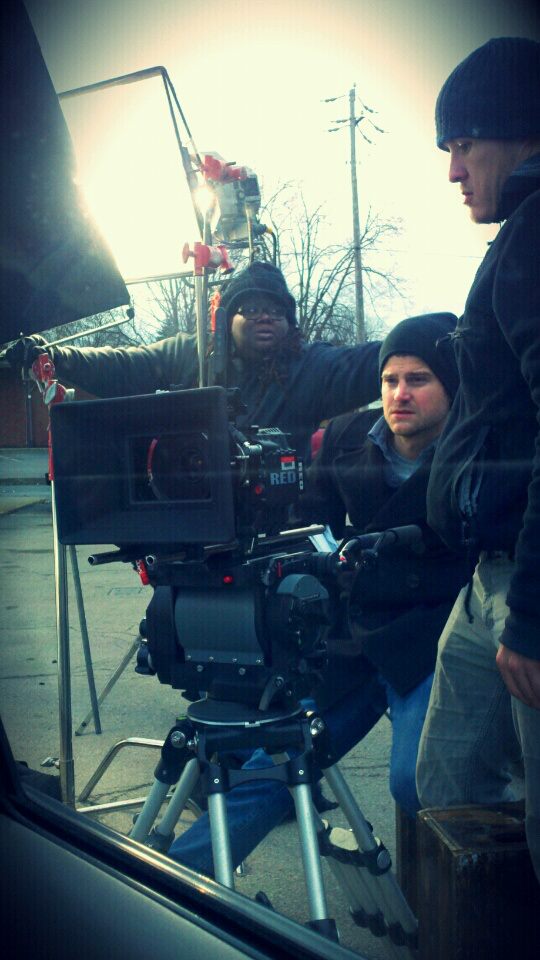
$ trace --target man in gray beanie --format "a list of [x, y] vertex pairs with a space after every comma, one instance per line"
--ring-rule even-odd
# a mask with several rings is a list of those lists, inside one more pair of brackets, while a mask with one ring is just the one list
[[404, 546], [380, 555], [375, 566], [365, 565], [356, 573], [349, 591], [346, 629], [330, 643], [330, 667], [316, 698], [319, 706], [334, 705], [356, 689], [355, 697], [360, 703], [367, 698], [357, 679], [362, 676], [362, 663], [367, 661], [376, 672], [371, 691], [379, 695], [372, 701], [389, 709], [393, 727], [389, 786], [396, 802], [412, 818], [419, 808], [415, 785], [416, 756], [431, 686], [439, 636], [457, 594], [473, 570], [464, 557], [451, 553], [426, 525], [426, 494], [432, 457], [458, 387], [457, 370], [450, 339], [456, 323], [455, 315], [442, 313], [407, 318], [393, 328], [382, 343], [379, 354], [382, 407], [339, 416], [327, 425], [320, 450], [308, 474], [317, 502], [313, 515], [329, 524], [336, 539], [412, 524], [422, 528], [423, 545]]
[[501, 223], [501, 228], [480, 266], [453, 338], [461, 384], [433, 460], [428, 493], [428, 523], [450, 547], [480, 554], [471, 585], [460, 594], [442, 636], [428, 715], [421, 742], [417, 774], [418, 791], [423, 807], [513, 800], [511, 766], [521, 753], [524, 763], [527, 838], [537, 875], [540, 881], [540, 443], [539, 438], [540, 370], [540, 43], [524, 38], [504, 37], [490, 40], [459, 64], [443, 85], [436, 106], [437, 145], [450, 154], [449, 180], [458, 184], [474, 223]]
[[[405, 545], [380, 556], [376, 565], [354, 574], [349, 609], [335, 605], [340, 612], [329, 640], [329, 667], [314, 695], [328, 729], [333, 761], [340, 759], [367, 734], [389, 707], [393, 726], [390, 789], [397, 802], [411, 818], [419, 808], [415, 783], [416, 756], [430, 691], [439, 635], [457, 594], [472, 571], [464, 558], [454, 555], [426, 526], [426, 492], [432, 455], [458, 385], [456, 364], [448, 339], [457, 319], [451, 314], [435, 314], [405, 319], [390, 332], [380, 349], [379, 364], [383, 408], [338, 417], [327, 426], [322, 447], [309, 472], [313, 492], [308, 517], [330, 523], [336, 538], [414, 524], [423, 530], [422, 548]], [[233, 863], [240, 863], [272, 828], [295, 810], [287, 785], [278, 781], [257, 779], [237, 786], [227, 794], [227, 815]], [[205, 815], [174, 841], [169, 854], [192, 868], [212, 873], [212, 856], [208, 820]], [[269, 758], [259, 750], [246, 765], [256, 769], [269, 765]], [[347, 514], [353, 527], [345, 526]]]

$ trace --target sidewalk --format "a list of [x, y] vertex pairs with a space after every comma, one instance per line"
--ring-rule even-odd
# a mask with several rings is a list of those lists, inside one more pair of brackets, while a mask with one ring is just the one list
[[38, 503], [50, 503], [50, 487], [47, 482], [48, 462], [48, 452], [46, 448], [0, 448], [0, 514], [10, 513], [16, 510]]
[[0, 486], [8, 484], [46, 484], [46, 476], [48, 469], [48, 452], [46, 448], [11, 448], [0, 448]]

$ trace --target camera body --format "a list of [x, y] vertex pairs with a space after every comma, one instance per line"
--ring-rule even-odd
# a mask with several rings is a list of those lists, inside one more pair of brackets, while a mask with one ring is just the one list
[[276, 428], [254, 428], [245, 435], [236, 429], [231, 413], [231, 395], [221, 386], [58, 405], [50, 411], [59, 540], [66, 544], [117, 544], [141, 557], [149, 553], [185, 553], [192, 556], [211, 544], [243, 544], [246, 551], [254, 537], [271, 535], [293, 525], [294, 507], [303, 489], [303, 467], [283, 433]]
[[293, 702], [311, 689], [325, 663], [325, 637], [329, 616], [329, 592], [311, 569], [314, 548], [307, 529], [295, 531], [295, 509], [303, 488], [302, 465], [280, 429], [255, 427], [241, 434], [231, 415], [235, 398], [221, 386], [60, 405], [50, 411], [59, 540], [66, 544], [117, 544], [121, 550], [107, 559], [143, 561], [154, 593], [146, 615], [147, 648], [159, 680], [198, 699], [203, 691], [211, 698], [260, 707]]

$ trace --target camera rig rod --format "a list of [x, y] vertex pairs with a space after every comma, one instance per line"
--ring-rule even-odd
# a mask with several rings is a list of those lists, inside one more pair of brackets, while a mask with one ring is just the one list
[[88, 561], [91, 566], [96, 566], [115, 562], [134, 563], [139, 560], [141, 551], [125, 550], [119, 549], [112, 551], [108, 551], [101, 553], [93, 554], [88, 557]]

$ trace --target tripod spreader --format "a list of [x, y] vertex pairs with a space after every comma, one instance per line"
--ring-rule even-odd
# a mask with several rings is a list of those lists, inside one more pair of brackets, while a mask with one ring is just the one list
[[[178, 721], [169, 731], [162, 747], [160, 760], [154, 772], [155, 780], [170, 786], [177, 782], [188, 761], [196, 756], [199, 763], [205, 794], [224, 793], [241, 783], [258, 779], [275, 779], [292, 786], [313, 781], [313, 768], [311, 727], [309, 718], [300, 719], [296, 718], [266, 727], [255, 726], [251, 731], [243, 727], [214, 729], [201, 726], [187, 717]], [[297, 755], [278, 765], [257, 769], [244, 770], [231, 767], [227, 760], [227, 755], [236, 751], [254, 749], [262, 745], [270, 753], [300, 750]], [[217, 762], [213, 760], [215, 756], [219, 758]]]
[[322, 718], [312, 711], [308, 711], [306, 717], [308, 720], [314, 755], [317, 765], [322, 770], [333, 765], [337, 759], [333, 752], [331, 739], [327, 725]]

